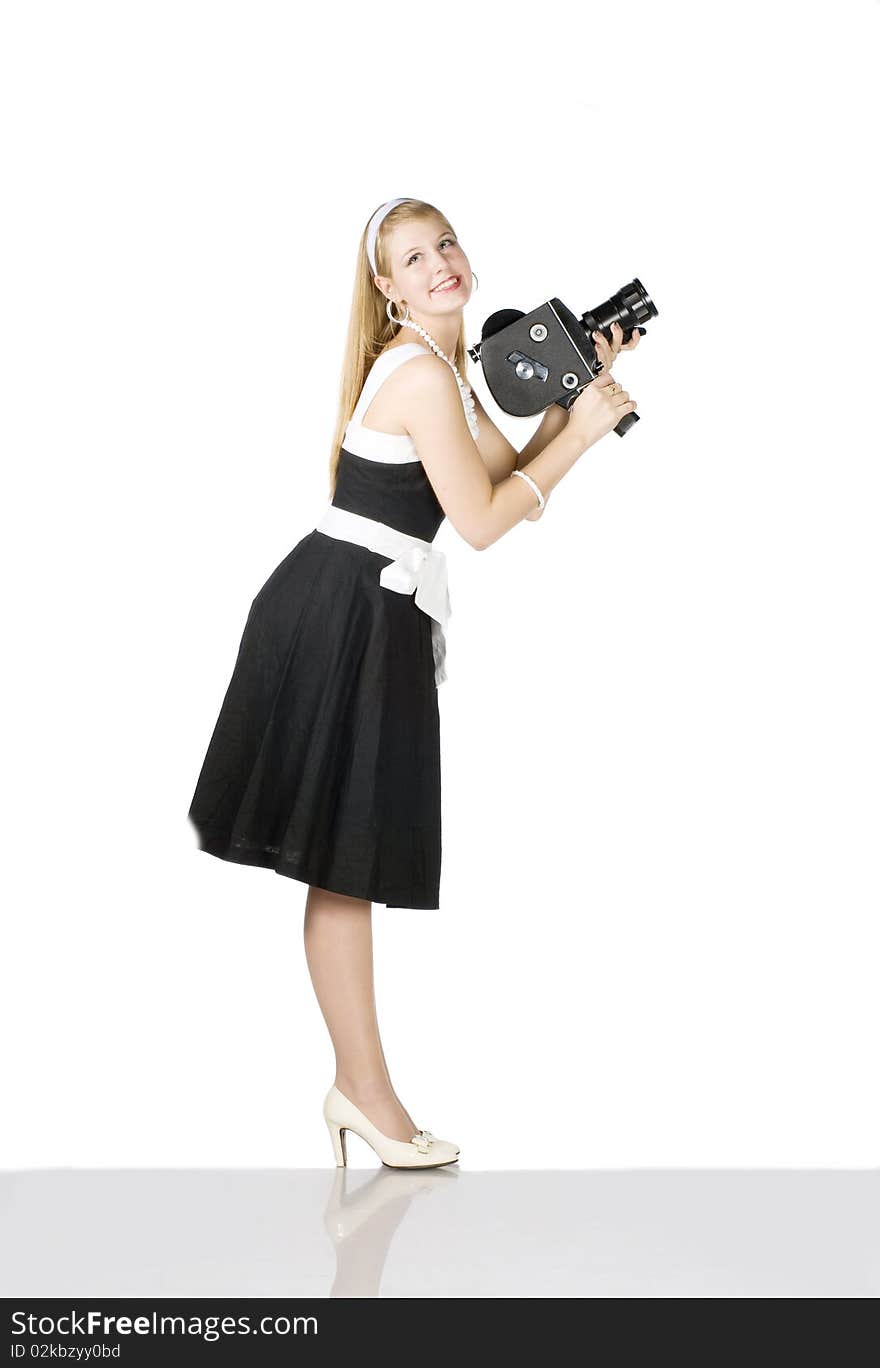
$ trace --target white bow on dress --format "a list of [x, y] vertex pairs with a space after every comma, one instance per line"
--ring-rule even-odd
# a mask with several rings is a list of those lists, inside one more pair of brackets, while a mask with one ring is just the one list
[[415, 604], [432, 618], [432, 642], [435, 670], [435, 683], [439, 686], [447, 677], [445, 667], [446, 642], [445, 631], [451, 612], [446, 558], [444, 553], [437, 549], [412, 545], [380, 572], [380, 584], [397, 592], [414, 593]]
[[410, 535], [381, 522], [330, 504], [316, 529], [329, 535], [361, 545], [391, 559], [391, 563], [381, 570], [379, 580], [381, 586], [400, 593], [413, 594], [416, 606], [431, 618], [432, 644], [436, 686], [447, 679], [445, 666], [446, 650], [445, 630], [451, 615], [446, 556], [431, 543]]

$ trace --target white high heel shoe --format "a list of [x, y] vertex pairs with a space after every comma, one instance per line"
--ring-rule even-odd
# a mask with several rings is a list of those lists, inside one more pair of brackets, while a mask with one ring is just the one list
[[352, 1130], [373, 1148], [383, 1164], [393, 1168], [431, 1168], [455, 1162], [460, 1154], [459, 1147], [453, 1143], [439, 1139], [427, 1131], [421, 1130], [408, 1141], [398, 1141], [380, 1132], [356, 1106], [333, 1085], [326, 1095], [323, 1106], [323, 1114], [331, 1136], [337, 1167], [346, 1166], [345, 1130]]

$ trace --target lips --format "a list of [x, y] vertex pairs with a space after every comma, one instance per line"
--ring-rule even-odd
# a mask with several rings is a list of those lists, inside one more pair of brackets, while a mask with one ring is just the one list
[[[450, 276], [440, 283], [437, 287], [433, 287], [431, 292], [452, 292], [459, 287], [461, 280], [461, 276]], [[454, 285], [449, 283], [454, 281]]]

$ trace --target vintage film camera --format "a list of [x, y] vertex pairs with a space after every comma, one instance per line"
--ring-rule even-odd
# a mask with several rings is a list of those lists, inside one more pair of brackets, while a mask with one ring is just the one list
[[[610, 339], [611, 324], [617, 320], [624, 332], [624, 341], [629, 341], [636, 326], [642, 333], [645, 321], [659, 313], [641, 282], [636, 278], [594, 308], [577, 317], [555, 296], [528, 314], [514, 309], [498, 310], [484, 322], [480, 342], [467, 349], [471, 359], [480, 362], [490, 392], [502, 411], [515, 416], [534, 416], [554, 402], [568, 410], [582, 391], [601, 371], [591, 333], [596, 329]], [[635, 411], [625, 414], [613, 430], [621, 436], [640, 418]]]

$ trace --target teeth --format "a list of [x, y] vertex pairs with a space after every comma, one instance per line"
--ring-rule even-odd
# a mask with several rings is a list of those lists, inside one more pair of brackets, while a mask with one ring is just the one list
[[435, 287], [432, 292], [441, 292], [455, 287], [458, 282], [458, 277], [453, 277], [448, 282], [444, 282], [441, 286]]

